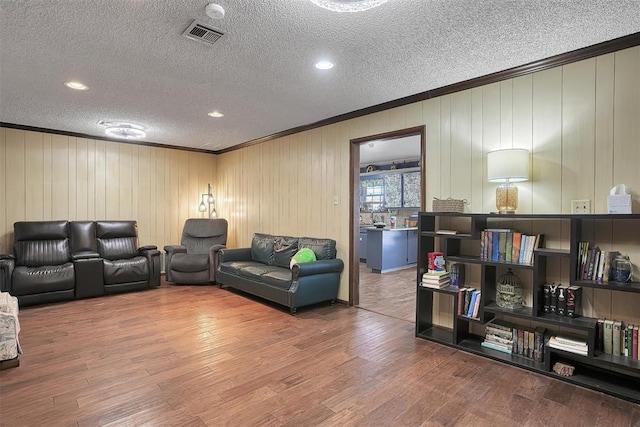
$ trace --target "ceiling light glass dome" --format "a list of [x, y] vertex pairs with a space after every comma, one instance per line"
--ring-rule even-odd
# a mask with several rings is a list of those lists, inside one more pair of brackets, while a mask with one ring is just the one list
[[336, 12], [357, 12], [367, 10], [378, 6], [388, 1], [389, 0], [309, 0], [313, 3], [320, 7]]
[[144, 131], [142, 126], [131, 124], [122, 123], [115, 126], [107, 127], [104, 132], [109, 136], [116, 138], [123, 139], [138, 139], [146, 137], [146, 132]]

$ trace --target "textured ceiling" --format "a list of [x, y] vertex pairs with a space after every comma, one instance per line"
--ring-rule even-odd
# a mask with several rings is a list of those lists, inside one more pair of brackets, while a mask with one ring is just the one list
[[[359, 13], [334, 13], [318, 7], [306, 0], [219, 0], [227, 12], [223, 20], [213, 20], [205, 15], [206, 0], [73, 0], [0, 0], [0, 122], [104, 136], [98, 120], [127, 120], [147, 127], [146, 141], [177, 146], [217, 150], [349, 112], [509, 68], [640, 31], [640, 0], [527, 0], [391, 0], [377, 8]], [[217, 43], [208, 46], [180, 36], [194, 18], [226, 33]], [[79, 79], [91, 88], [81, 93], [67, 89], [62, 82]], [[334, 70], [318, 71], [312, 65], [322, 57], [336, 62]], [[213, 119], [206, 115], [213, 110], [225, 112], [225, 118]]]

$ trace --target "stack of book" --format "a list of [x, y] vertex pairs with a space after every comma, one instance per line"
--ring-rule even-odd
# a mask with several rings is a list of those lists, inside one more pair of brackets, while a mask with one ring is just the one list
[[435, 289], [443, 288], [450, 285], [450, 272], [428, 272], [427, 273], [423, 273], [422, 277], [421, 286], [431, 288], [437, 288]]
[[488, 348], [506, 353], [511, 354], [513, 349], [513, 328], [506, 324], [496, 320], [493, 320], [485, 326], [485, 338], [481, 345], [483, 347]]
[[586, 342], [582, 340], [578, 339], [562, 337], [558, 336], [552, 336], [548, 343], [549, 347], [565, 351], [572, 353], [581, 355], [586, 356], [588, 355], [588, 346]]

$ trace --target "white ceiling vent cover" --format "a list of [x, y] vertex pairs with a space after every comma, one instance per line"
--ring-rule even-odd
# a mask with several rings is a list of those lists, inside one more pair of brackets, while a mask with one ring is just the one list
[[189, 25], [189, 26], [182, 34], [183, 36], [188, 38], [192, 40], [204, 42], [208, 44], [213, 44], [224, 35], [221, 31], [214, 29], [195, 20]]

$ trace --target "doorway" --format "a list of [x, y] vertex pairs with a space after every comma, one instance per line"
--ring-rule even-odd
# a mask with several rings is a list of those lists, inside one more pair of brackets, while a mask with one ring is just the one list
[[[412, 243], [410, 233], [413, 227], [404, 227], [413, 224], [412, 213], [424, 210], [424, 193], [425, 127], [422, 126], [350, 140], [350, 186], [351, 190], [350, 207], [351, 222], [350, 229], [352, 240], [350, 247], [349, 303], [358, 307], [411, 322], [415, 321], [415, 302], [416, 270], [409, 253], [406, 264], [385, 261], [381, 263], [381, 251], [390, 244], [385, 239], [409, 238], [407, 251], [417, 253], [417, 229]], [[371, 241], [361, 242], [369, 235], [373, 235], [373, 254], [366, 253], [372, 246]], [[385, 228], [368, 231], [374, 223], [385, 224]], [[411, 152], [413, 141], [418, 149]], [[371, 157], [371, 153], [379, 155]]]

